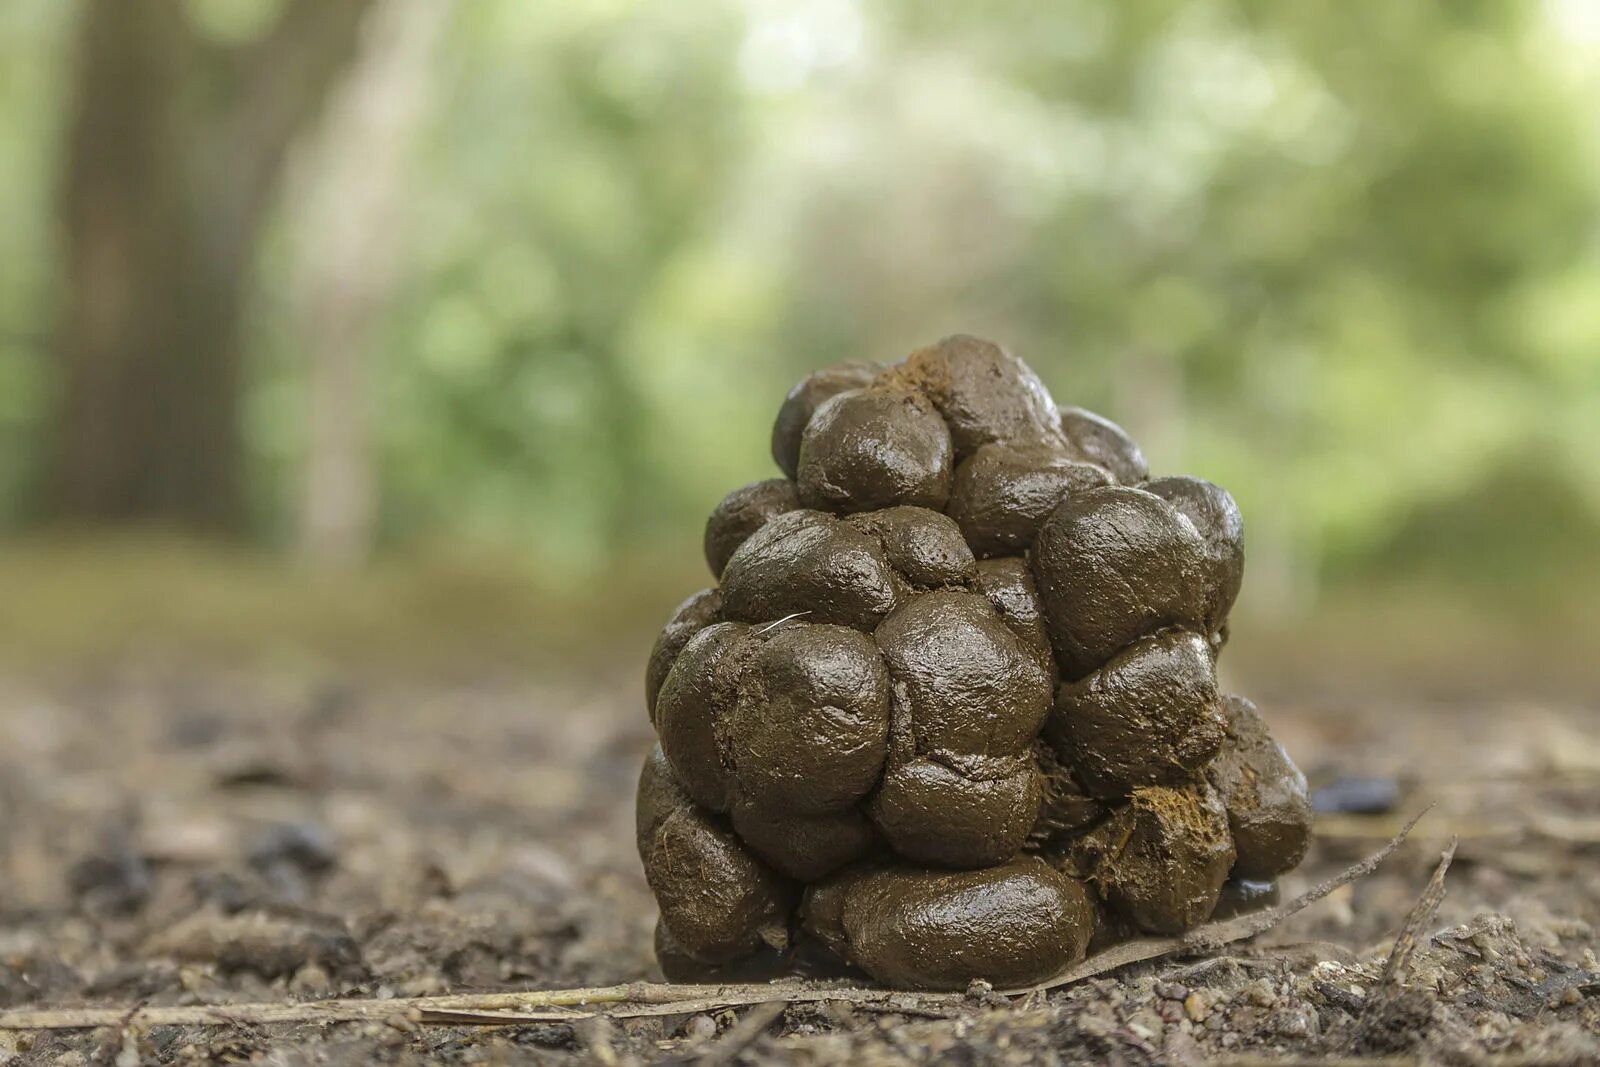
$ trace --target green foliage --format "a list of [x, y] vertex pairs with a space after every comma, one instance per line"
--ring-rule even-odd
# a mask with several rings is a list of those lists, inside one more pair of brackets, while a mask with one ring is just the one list
[[[399, 547], [466, 540], [519, 544], [549, 574], [585, 582], [619, 553], [691, 562], [698, 519], [728, 487], [769, 475], [765, 433], [782, 392], [806, 369], [842, 358], [891, 358], [956, 329], [997, 337], [1037, 366], [1062, 400], [1101, 408], [1141, 436], [1158, 469], [1192, 469], [1234, 488], [1251, 520], [1259, 596], [1289, 598], [1320, 576], [1345, 583], [1418, 568], [1432, 538], [1457, 539], [1439, 555], [1451, 580], [1515, 582], [1534, 547], [1595, 572], [1578, 539], [1545, 534], [1600, 512], [1600, 204], [1594, 44], [1566, 35], [1534, 0], [1453, 4], [1176, 2], [818, 0], [608, 0], [558, 5], [486, 0], [462, 7], [449, 33], [409, 183], [402, 280], [377, 351], [385, 541]], [[64, 4], [15, 0], [0, 15], [0, 507], [9, 518], [38, 447], [50, 381], [40, 352], [17, 339], [47, 334], [54, 276], [48, 195], [71, 35]], [[303, 410], [295, 341], [273, 318], [293, 280], [273, 256], [264, 263], [253, 423], [267, 529], [287, 526]], [[1503, 508], [1506, 478], [1536, 455], [1540, 489]]]

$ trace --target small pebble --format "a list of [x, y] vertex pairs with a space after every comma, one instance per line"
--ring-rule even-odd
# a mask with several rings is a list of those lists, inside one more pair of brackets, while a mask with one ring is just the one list
[[139, 910], [148, 899], [152, 888], [152, 873], [149, 863], [134, 848], [130, 839], [123, 833], [109, 834], [100, 852], [86, 857], [73, 866], [69, 874], [70, 889], [81, 903], [92, 909], [128, 914]]
[[688, 1019], [684, 1025], [684, 1035], [688, 1040], [699, 1041], [707, 1040], [717, 1034], [717, 1024], [710, 1016], [702, 1013], [695, 1015]]
[[1367, 815], [1386, 814], [1394, 811], [1400, 803], [1400, 787], [1393, 778], [1352, 776], [1339, 778], [1312, 793], [1313, 810], [1320, 814], [1350, 814]]
[[1200, 1047], [1193, 1037], [1180, 1030], [1168, 1031], [1163, 1047], [1163, 1051], [1166, 1061], [1178, 1067], [1201, 1067], [1206, 1059]]
[[331, 834], [319, 824], [307, 822], [274, 823], [256, 835], [249, 848], [249, 863], [258, 869], [268, 869], [279, 863], [286, 863], [310, 874], [325, 872], [337, 863], [337, 849]]
[[1204, 1021], [1210, 1010], [1205, 998], [1200, 992], [1192, 992], [1183, 1000], [1183, 1008], [1190, 1019], [1197, 1023]]
[[290, 983], [291, 992], [308, 996], [321, 996], [329, 992], [332, 986], [331, 978], [325, 969], [316, 963], [310, 963], [296, 971]]
[[1129, 1030], [1145, 1040], [1154, 1042], [1160, 1040], [1166, 1031], [1166, 1024], [1156, 1012], [1148, 1010], [1141, 1010], [1132, 1014], [1128, 1019], [1127, 1026]]
[[543, 1049], [571, 1049], [577, 1046], [577, 1036], [571, 1024], [559, 1022], [555, 1023], [536, 1024], [516, 1030], [515, 1043]]
[[1284, 1014], [1276, 1020], [1277, 1024], [1276, 1028], [1279, 1035], [1291, 1038], [1305, 1038], [1314, 1032], [1314, 1022], [1304, 1011], [1296, 1010]]

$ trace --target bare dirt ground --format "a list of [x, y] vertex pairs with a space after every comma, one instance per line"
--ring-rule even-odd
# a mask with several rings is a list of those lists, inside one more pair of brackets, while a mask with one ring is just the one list
[[[556, 685], [517, 678], [466, 681], [310, 680], [273, 672], [124, 667], [68, 682], [0, 681], [0, 1008], [213, 1004], [591, 985], [658, 978], [650, 953], [654, 909], [633, 854], [631, 789], [649, 737], [633, 678]], [[1262, 938], [1209, 957], [1163, 960], [1016, 1002], [976, 989], [956, 1003], [907, 999], [869, 1011], [829, 1002], [626, 1020], [580, 1019], [505, 1026], [436, 1025], [406, 1017], [326, 1024], [144, 1025], [34, 1032], [0, 1030], [0, 1063], [738, 1062], [851, 1063], [1099, 1063], [1302, 1062], [1597, 1063], [1600, 1047], [1600, 712], [1578, 701], [1363, 699], [1262, 694], [1264, 711], [1317, 787], [1354, 774], [1398, 783], [1398, 801], [1388, 813], [1325, 815], [1312, 859], [1283, 886], [1291, 894], [1376, 848], [1415, 810], [1436, 803], [1409, 843], [1374, 875], [1341, 890]], [[1453, 833], [1461, 841], [1444, 900], [1397, 995], [1373, 995], [1393, 939]]]

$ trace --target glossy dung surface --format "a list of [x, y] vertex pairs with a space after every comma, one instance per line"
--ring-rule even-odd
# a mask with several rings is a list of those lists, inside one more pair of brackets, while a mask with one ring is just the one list
[[1140, 448], [1113, 422], [1079, 408], [1059, 408], [1033, 371], [999, 345], [960, 335], [916, 351], [899, 364], [849, 363], [815, 372], [789, 393], [773, 426], [773, 455], [784, 475], [734, 490], [713, 512], [704, 535], [708, 566], [721, 585], [690, 597], [669, 619], [646, 667], [646, 700], [660, 743], [647, 758], [638, 793], [638, 848], [661, 911], [656, 952], [673, 979], [858, 970], [894, 986], [959, 989], [978, 977], [1006, 987], [1039, 980], [1128, 935], [1180, 932], [1208, 919], [1232, 885], [1262, 893], [1304, 854], [1310, 825], [1304, 782], [1250, 703], [1218, 692], [1215, 668], [1244, 571], [1243, 517], [1227, 491], [1196, 477], [1151, 478]]

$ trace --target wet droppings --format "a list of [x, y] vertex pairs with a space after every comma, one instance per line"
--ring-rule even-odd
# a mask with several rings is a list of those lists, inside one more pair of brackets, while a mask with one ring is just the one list
[[720, 579], [729, 560], [740, 546], [769, 521], [777, 516], [801, 508], [794, 484], [786, 479], [770, 479], [736, 489], [721, 501], [708, 520], [704, 536], [704, 551], [712, 575]]
[[1112, 477], [1104, 468], [1075, 459], [1065, 446], [1054, 442], [1022, 445], [989, 444], [980, 448], [956, 469], [948, 508], [975, 553], [983, 558], [1021, 556], [1031, 547], [1041, 524], [1069, 494], [1112, 483]]
[[1281, 745], [1274, 740], [1254, 703], [1234, 694], [1223, 701], [1227, 738], [1224, 750], [1208, 769], [1208, 777], [1225, 803], [1237, 854], [1234, 878], [1266, 882], [1299, 865], [1309, 848], [1312, 830], [1312, 811], [1305, 778]]
[[1304, 785], [1248, 704], [1219, 694], [1214, 664], [1244, 572], [1243, 519], [1227, 491], [1196, 477], [1150, 479], [1143, 453], [1118, 425], [1080, 408], [1059, 409], [1036, 375], [1007, 350], [959, 335], [919, 350], [898, 365], [847, 364], [813, 373], [786, 398], [773, 430], [774, 455], [786, 475], [733, 491], [706, 525], [706, 559], [721, 587], [686, 601], [666, 627], [646, 669], [659, 745], [640, 784], [640, 850], [663, 913], [661, 954], [674, 975], [726, 976], [745, 953], [761, 970], [784, 966], [801, 944], [887, 983], [957, 989], [972, 980], [1032, 981], [1134, 931], [1179, 933], [1208, 919], [1229, 885], [1268, 883], [1305, 854]]
[[976, 871], [945, 871], [896, 865], [852, 869], [812, 889], [804, 905], [805, 924], [839, 955], [886, 983], [909, 988], [964, 989], [977, 974], [1000, 986], [1018, 986], [1045, 979], [1084, 955], [1094, 924], [1094, 903], [1083, 883], [1065, 876], [1035, 857], [1021, 856], [997, 867]]

